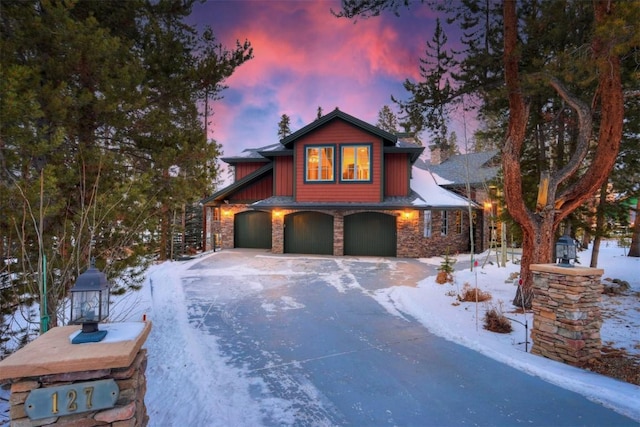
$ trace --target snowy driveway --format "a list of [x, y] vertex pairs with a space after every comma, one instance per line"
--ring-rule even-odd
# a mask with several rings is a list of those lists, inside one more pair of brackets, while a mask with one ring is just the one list
[[[150, 388], [148, 396], [151, 425], [264, 425], [328, 426], [339, 425], [372, 426], [533, 425], [575, 426], [580, 425], [632, 425], [633, 421], [576, 394], [504, 365], [471, 350], [433, 335], [417, 322], [398, 313], [391, 313], [370, 296], [376, 289], [404, 284], [411, 287], [424, 277], [435, 274], [434, 268], [414, 260], [395, 260], [376, 258], [278, 256], [259, 251], [223, 251], [195, 261], [172, 273], [181, 285], [174, 296], [154, 285], [154, 310], [162, 310], [167, 319], [180, 316], [180, 309], [161, 302], [173, 296], [173, 304], [185, 304], [188, 327], [182, 331], [183, 337], [175, 339], [174, 360], [154, 360], [154, 334], [167, 327], [160, 313], [154, 313], [154, 328], [149, 345], [150, 366], [148, 375], [165, 375], [167, 387], [161, 399], [170, 408], [172, 399], [179, 402], [172, 413], [156, 407], [160, 397]], [[179, 379], [175, 372], [179, 363], [185, 372]], [[169, 389], [178, 381], [182, 382], [178, 391]], [[185, 400], [185, 390], [191, 390], [191, 395]]]

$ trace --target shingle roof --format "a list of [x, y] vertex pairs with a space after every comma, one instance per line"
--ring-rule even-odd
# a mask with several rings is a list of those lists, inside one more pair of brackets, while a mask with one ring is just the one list
[[257, 148], [248, 148], [242, 151], [240, 155], [229, 157], [224, 157], [220, 159], [230, 164], [242, 162], [265, 162], [269, 160], [263, 156], [260, 152], [274, 151], [285, 148], [281, 144], [277, 143]]
[[415, 167], [432, 172], [435, 176], [437, 183], [444, 186], [453, 186], [464, 185], [468, 182], [472, 185], [478, 185], [489, 182], [496, 177], [500, 168], [499, 166], [494, 166], [491, 161], [500, 154], [498, 150], [485, 151], [487, 152], [461, 154], [450, 157], [438, 165], [432, 165], [423, 160], [416, 161]]

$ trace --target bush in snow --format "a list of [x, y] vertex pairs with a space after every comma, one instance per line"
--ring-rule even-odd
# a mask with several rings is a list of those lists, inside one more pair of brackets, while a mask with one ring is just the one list
[[513, 330], [509, 319], [504, 316], [502, 310], [502, 304], [500, 301], [498, 307], [492, 306], [486, 311], [484, 319], [484, 329], [494, 332], [501, 333], [509, 333]]

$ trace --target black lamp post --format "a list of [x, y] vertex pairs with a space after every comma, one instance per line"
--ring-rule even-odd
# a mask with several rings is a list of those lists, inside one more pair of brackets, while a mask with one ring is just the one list
[[556, 244], [556, 257], [558, 260], [558, 266], [567, 267], [574, 267], [570, 262], [572, 260], [576, 261], [577, 257], [575, 241], [566, 234], [559, 238]]
[[98, 329], [98, 323], [108, 318], [109, 314], [109, 289], [110, 287], [105, 274], [95, 267], [95, 260], [92, 258], [90, 267], [78, 277], [74, 286], [70, 289], [71, 295], [71, 324], [82, 324], [82, 331], [71, 340], [73, 344], [92, 342], [99, 342], [106, 336], [107, 331], [102, 331]]

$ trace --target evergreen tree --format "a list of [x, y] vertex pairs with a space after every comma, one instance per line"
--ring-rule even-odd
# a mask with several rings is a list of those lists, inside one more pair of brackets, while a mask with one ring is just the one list
[[384, 105], [381, 109], [378, 114], [378, 120], [376, 126], [388, 132], [393, 133], [398, 133], [398, 119], [394, 113], [388, 105]]
[[[621, 57], [638, 47], [640, 3], [620, 1], [598, 2], [567, 1], [563, 2], [513, 1], [496, 2], [489, 0], [465, 0], [445, 9], [462, 28], [465, 48], [456, 77], [459, 92], [476, 95], [481, 103], [481, 113], [505, 123], [502, 156], [506, 204], [512, 217], [521, 226], [523, 238], [522, 276], [528, 297], [532, 282], [529, 264], [550, 262], [558, 226], [603, 185], [614, 164], [621, 140], [624, 114]], [[385, 9], [399, 13], [400, 7], [412, 1], [345, 0], [340, 17], [375, 16]]]
[[404, 83], [404, 87], [410, 94], [409, 100], [405, 102], [392, 98], [399, 106], [404, 115], [403, 120], [403, 127], [411, 129], [416, 135], [424, 129], [428, 130], [432, 137], [432, 148], [439, 148], [445, 156], [454, 155], [458, 147], [450, 146], [448, 138], [449, 106], [453, 99], [454, 93], [449, 80], [449, 75], [456, 63], [452, 54], [445, 49], [448, 39], [442, 27], [439, 19], [437, 19], [434, 34], [431, 40], [426, 42], [425, 58], [420, 58], [420, 76], [424, 79], [416, 84], [407, 79]]
[[[140, 266], [155, 252], [164, 257], [169, 233], [169, 212], [196, 201], [210, 191], [215, 171], [205, 160], [218, 157], [219, 145], [207, 141], [196, 103], [207, 96], [219, 96], [225, 78], [251, 54], [247, 42], [228, 52], [213, 42], [212, 34], [200, 35], [182, 20], [191, 13], [192, 0], [181, 2], [132, 0], [125, 2], [45, 2], [34, 0], [0, 2], [0, 67], [2, 71], [0, 107], [0, 202], [3, 214], [0, 218], [0, 247], [3, 257], [20, 260], [14, 267], [16, 294], [33, 294], [48, 300], [48, 312], [41, 315], [52, 327], [64, 320], [66, 293], [94, 256], [98, 267], [112, 279], [117, 277], [116, 292], [135, 289], [142, 279]], [[45, 295], [41, 279], [45, 270], [48, 287]], [[207, 59], [215, 50], [219, 57]], [[202, 46], [215, 46], [209, 52]]]
[[283, 114], [280, 121], [278, 125], [278, 135], [279, 139], [283, 139], [287, 137], [287, 136], [291, 134], [290, 125], [290, 118], [287, 114]]

